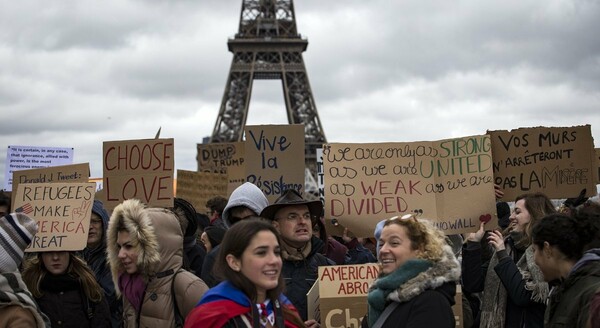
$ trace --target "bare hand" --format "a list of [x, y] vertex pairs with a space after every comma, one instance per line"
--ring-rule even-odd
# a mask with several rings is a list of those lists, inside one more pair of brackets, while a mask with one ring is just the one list
[[316, 320], [312, 319], [308, 320], [303, 323], [305, 324], [307, 328], [319, 328], [320, 326], [320, 325]]
[[491, 232], [488, 238], [488, 240], [489, 244], [493, 246], [496, 251], [500, 251], [505, 249], [505, 246], [503, 237], [501, 232], [497, 230]]
[[343, 234], [342, 237], [343, 240], [346, 244], [350, 242], [351, 240], [352, 242], [352, 238], [348, 236], [348, 230], [349, 232], [348, 228], [344, 228]]
[[496, 199], [501, 199], [504, 195], [504, 193], [499, 185], [495, 184], [494, 185], [494, 190]]
[[480, 225], [480, 227], [478, 231], [473, 233], [470, 233], [467, 238], [468, 241], [476, 242], [480, 242], [482, 239], [485, 233], [484, 226], [485, 226], [485, 222], [481, 222]]

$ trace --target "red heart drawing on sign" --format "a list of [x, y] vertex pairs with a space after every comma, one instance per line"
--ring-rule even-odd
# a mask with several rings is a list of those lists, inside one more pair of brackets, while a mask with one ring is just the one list
[[483, 222], [487, 224], [490, 220], [491, 222], [492, 216], [489, 214], [484, 214], [486, 215], [482, 215], [479, 217], [479, 221]]

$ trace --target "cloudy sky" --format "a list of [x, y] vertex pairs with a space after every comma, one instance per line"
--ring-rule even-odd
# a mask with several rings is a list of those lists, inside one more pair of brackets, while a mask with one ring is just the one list
[[[419, 0], [346, 0], [342, 1], [302, 0], [295, 2], [298, 30], [310, 42], [304, 57], [319, 115], [329, 142], [370, 142], [434, 140], [485, 133], [490, 130], [535, 126], [566, 126], [591, 124], [596, 147], [600, 147], [600, 2], [596, 0], [467, 0], [463, 1]], [[6, 150], [8, 145], [75, 147], [75, 163], [90, 162], [93, 178], [102, 176], [102, 141], [152, 138], [161, 126], [161, 137], [175, 139], [176, 169], [196, 170], [196, 144], [213, 131], [232, 57], [225, 44], [237, 31], [242, 0], [110, 0], [18, 1], [0, 0], [0, 172], [4, 172]], [[247, 124], [287, 124], [280, 81], [255, 81]]]

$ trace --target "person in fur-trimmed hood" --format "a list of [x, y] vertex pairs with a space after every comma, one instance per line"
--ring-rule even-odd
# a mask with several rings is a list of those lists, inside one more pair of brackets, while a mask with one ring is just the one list
[[368, 312], [362, 322], [362, 328], [387, 327], [423, 327], [450, 328], [455, 327], [455, 320], [452, 308], [456, 291], [456, 283], [460, 278], [460, 265], [442, 233], [426, 220], [417, 220], [416, 216], [409, 214], [400, 218], [394, 217], [385, 221], [381, 232], [378, 259], [381, 265], [380, 275], [369, 289], [368, 298]]
[[182, 269], [183, 257], [183, 234], [179, 221], [172, 211], [162, 208], [147, 208], [139, 200], [131, 199], [125, 201], [114, 209], [109, 223], [107, 241], [107, 253], [116, 292], [123, 297], [123, 313], [124, 327], [175, 327], [183, 325], [183, 320], [200, 299], [208, 288], [202, 280], [191, 273]]

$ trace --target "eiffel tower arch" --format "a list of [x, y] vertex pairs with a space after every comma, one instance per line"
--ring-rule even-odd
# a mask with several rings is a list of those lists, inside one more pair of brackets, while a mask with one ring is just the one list
[[247, 118], [253, 83], [255, 79], [281, 80], [286, 108], [288, 124], [305, 124], [306, 166], [314, 175], [316, 163], [315, 152], [326, 140], [315, 104], [302, 54], [307, 49], [308, 43], [297, 31], [293, 0], [243, 0], [241, 10], [239, 30], [233, 39], [228, 40], [228, 50], [233, 53], [233, 57], [218, 116], [210, 141], [212, 143], [241, 141]]

